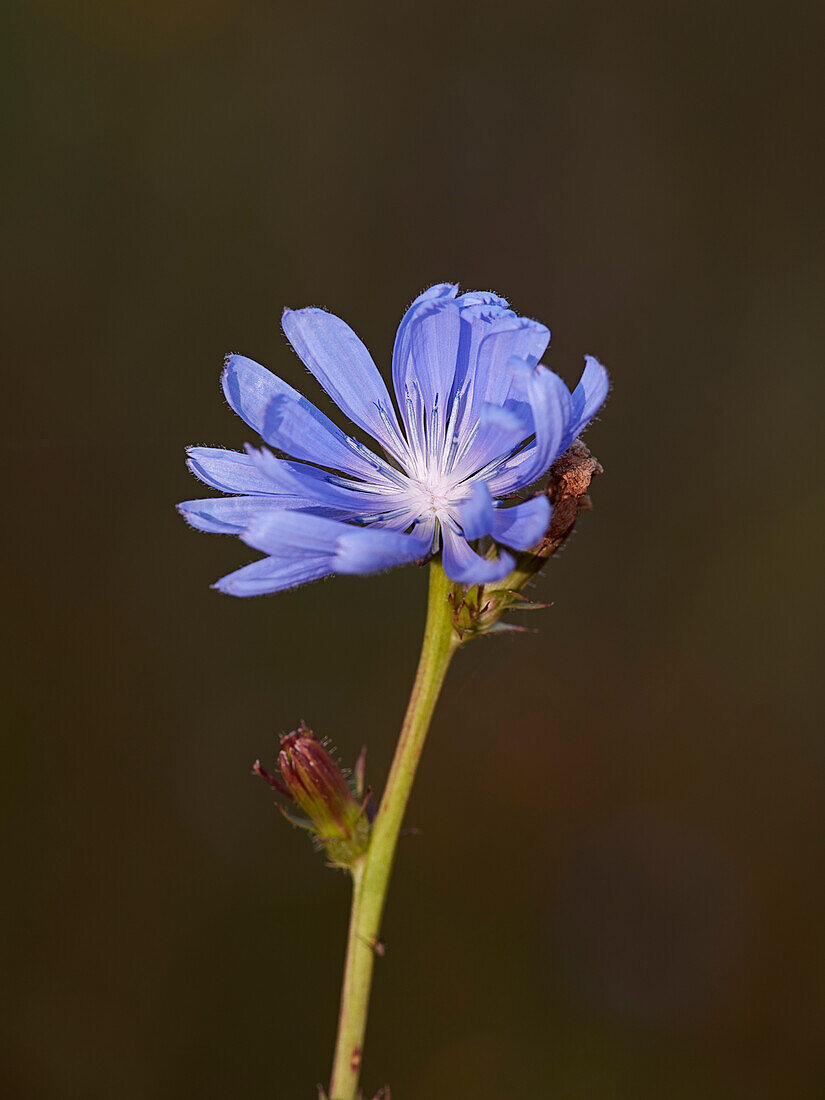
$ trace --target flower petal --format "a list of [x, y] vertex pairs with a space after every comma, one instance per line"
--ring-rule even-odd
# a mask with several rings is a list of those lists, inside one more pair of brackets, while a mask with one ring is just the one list
[[479, 471], [495, 460], [509, 454], [533, 432], [530, 426], [532, 414], [528, 423], [521, 414], [523, 407], [514, 403], [512, 408], [485, 403], [480, 408], [477, 422], [472, 429], [464, 448], [456, 456], [453, 466], [456, 476], [462, 477]]
[[[520, 374], [525, 396], [532, 409], [535, 432], [535, 441], [527, 450], [527, 456], [522, 452], [516, 456], [518, 471], [516, 479], [509, 489], [524, 488], [546, 471], [562, 450], [571, 420], [571, 396], [565, 384], [557, 375], [541, 365], [534, 367], [511, 360], [510, 365]], [[490, 485], [494, 492], [502, 491], [497, 480]], [[506, 469], [512, 464], [508, 461], [502, 469]]]
[[285, 310], [282, 319], [284, 332], [298, 355], [329, 395], [350, 420], [368, 432], [391, 452], [398, 450], [400, 432], [394, 408], [385, 384], [364, 344], [344, 321], [332, 314], [317, 308], [307, 308], [296, 311]]
[[[249, 454], [219, 448], [191, 447], [187, 449], [187, 464], [192, 473], [207, 485], [227, 493], [254, 494], [270, 495], [277, 491], [270, 478], [260, 470], [254, 460]], [[310, 476], [324, 477], [324, 472], [312, 466], [277, 460], [291, 470], [302, 470]]]
[[384, 529], [368, 527], [350, 527], [336, 539], [336, 551], [334, 559], [335, 572], [347, 574], [365, 574], [379, 571], [403, 564], [408, 564], [424, 558], [430, 550], [431, 539]]
[[237, 414], [260, 435], [264, 436], [264, 422], [267, 409], [274, 397], [281, 396], [307, 407], [317, 422], [335, 431], [339, 431], [331, 421], [296, 390], [262, 365], [245, 356], [235, 354], [227, 356], [222, 377], [222, 386], [226, 399]]
[[552, 508], [546, 495], [540, 494], [520, 504], [512, 507], [496, 509], [492, 531], [493, 538], [498, 542], [517, 550], [527, 550], [539, 543], [547, 531], [552, 513]]
[[505, 496], [514, 492], [523, 484], [522, 472], [528, 464], [532, 462], [535, 454], [535, 441], [522, 450], [507, 459], [494, 474], [487, 479], [487, 483], [493, 496], [497, 498]]
[[409, 322], [400, 354], [405, 357], [404, 369], [396, 371], [396, 391], [413, 463], [426, 467], [428, 456], [442, 448], [450, 410], [450, 400], [457, 359], [460, 330], [459, 310], [451, 300], [438, 299], [420, 304], [416, 314]]
[[494, 527], [496, 512], [489, 490], [483, 482], [477, 481], [472, 484], [471, 494], [458, 506], [459, 520], [464, 537], [470, 541], [480, 538], [490, 533]]
[[609, 377], [607, 371], [598, 360], [588, 354], [585, 358], [585, 368], [571, 399], [573, 421], [568, 432], [563, 451], [578, 437], [602, 405], [609, 391]]
[[278, 395], [270, 402], [265, 415], [262, 437], [271, 445], [295, 457], [347, 473], [352, 476], [372, 480], [383, 472], [392, 470], [387, 463], [358, 441], [347, 436], [330, 421], [328, 430], [320, 429], [309, 403], [296, 403], [284, 395]]
[[333, 555], [335, 539], [344, 525], [335, 520], [294, 511], [283, 511], [262, 515], [253, 519], [241, 537], [249, 546], [277, 557], [291, 557], [300, 552]]
[[448, 301], [421, 307], [418, 315], [410, 324], [412, 360], [426, 409], [439, 402], [446, 407], [454, 377], [459, 339], [460, 321], [459, 312], [454, 303]]
[[458, 289], [456, 284], [441, 283], [430, 287], [417, 297], [406, 312], [398, 327], [395, 338], [392, 359], [392, 369], [394, 390], [403, 416], [405, 381], [409, 362], [409, 327], [412, 321], [419, 313], [419, 307], [439, 300], [444, 301], [454, 299]]
[[276, 557], [290, 557], [300, 553], [329, 555], [331, 571], [345, 573], [370, 573], [399, 564], [412, 562], [424, 556], [429, 548], [429, 540], [404, 533], [369, 527], [357, 527], [334, 520], [305, 513], [282, 512], [259, 516], [242, 535], [243, 542]]
[[477, 306], [484, 307], [492, 307], [500, 312], [509, 310], [509, 302], [499, 295], [491, 291], [468, 291], [456, 299], [457, 304], [464, 310]]
[[307, 501], [345, 513], [351, 518], [360, 518], [383, 511], [386, 507], [386, 498], [375, 492], [357, 490], [332, 482], [331, 475], [317, 468], [276, 458], [266, 447], [258, 449], [246, 444], [247, 454], [258, 470], [269, 483], [271, 492], [293, 497], [299, 502], [295, 507], [303, 507]]
[[372, 462], [365, 461], [363, 454], [371, 454], [366, 448], [347, 437], [336, 425], [301, 394], [260, 364], [244, 356], [232, 355], [227, 358], [222, 378], [224, 393], [232, 409], [269, 444], [299, 459], [338, 469], [355, 476], [369, 477], [379, 460], [371, 455]]
[[543, 325], [526, 318], [508, 318], [495, 325], [479, 344], [472, 403], [477, 410], [483, 401], [502, 405], [508, 396], [513, 376], [507, 365], [511, 358], [516, 357], [532, 366], [537, 364], [547, 348], [550, 338], [550, 331]]
[[456, 362], [459, 324], [458, 310], [452, 301], [457, 291], [457, 286], [450, 284], [438, 284], [420, 295], [406, 313], [397, 330], [393, 351], [393, 384], [402, 417], [407, 423], [407, 397], [411, 381], [424, 375], [422, 390], [426, 405], [431, 405], [434, 393], [440, 394], [442, 407], [446, 405], [452, 385]]
[[185, 501], [176, 506], [188, 523], [199, 530], [212, 533], [240, 534], [249, 524], [255, 516], [287, 507], [300, 507], [301, 503], [293, 497], [288, 498], [288, 504], [284, 497], [259, 495], [255, 496], [244, 496], [222, 497]]
[[511, 571], [515, 564], [514, 558], [505, 551], [501, 551], [497, 559], [490, 560], [483, 558], [470, 548], [465, 538], [446, 526], [442, 527], [443, 549], [442, 555], [444, 571], [451, 580], [468, 586], [494, 582], [501, 579]]
[[328, 575], [331, 571], [328, 555], [305, 555], [292, 559], [267, 557], [243, 567], [221, 578], [213, 587], [224, 593], [240, 597], [253, 596], [276, 592], [301, 585]]
[[461, 322], [461, 335], [455, 383], [455, 390], [467, 393], [472, 385], [475, 372], [479, 348], [482, 341], [497, 325], [517, 316], [508, 306], [506, 300], [490, 292], [468, 292], [458, 297], [455, 304], [460, 308]]

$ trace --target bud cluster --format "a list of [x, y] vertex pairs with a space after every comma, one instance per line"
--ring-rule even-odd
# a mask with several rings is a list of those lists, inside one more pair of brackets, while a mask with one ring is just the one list
[[351, 868], [366, 851], [369, 842], [370, 824], [367, 808], [370, 793], [363, 790], [363, 753], [356, 768], [355, 790], [351, 787], [349, 781], [329, 750], [302, 722], [296, 730], [281, 736], [276, 773], [267, 772], [257, 760], [252, 770], [282, 795], [290, 800], [306, 815], [305, 819], [296, 818], [281, 807], [283, 813], [292, 823], [313, 833], [335, 867]]

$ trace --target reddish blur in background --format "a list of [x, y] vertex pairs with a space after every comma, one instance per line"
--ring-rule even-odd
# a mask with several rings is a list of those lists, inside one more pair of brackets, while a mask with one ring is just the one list
[[586, 439], [605, 467], [575, 538], [534, 589], [554, 606], [530, 619], [538, 634], [474, 644], [454, 662], [408, 815], [423, 832], [402, 842], [386, 920], [365, 1062], [366, 1094], [389, 1081], [398, 1100], [805, 1098], [823, 1095], [822, 724], [822, 486], [815, 445], [823, 408], [823, 8], [819, 3], [641, 2], [411, 4], [30, 0], [6, 11], [2, 50], [6, 262], [1, 279], [7, 371], [5, 597], [10, 634], [3, 777], [7, 840], [3, 1094], [13, 1100], [309, 1099], [330, 1066], [348, 902], [348, 886], [280, 817], [250, 764], [274, 759], [278, 734], [305, 719], [350, 762], [367, 742], [371, 781], [382, 785], [416, 660], [427, 579], [413, 567], [373, 579], [344, 578], [268, 599], [234, 602], [208, 585], [252, 556], [238, 541], [188, 531], [172, 506], [199, 491], [182, 464], [185, 443], [240, 447], [250, 434], [223, 402], [218, 381], [223, 353], [238, 350], [263, 362], [330, 408], [279, 332], [281, 307], [321, 304], [352, 322], [386, 372], [394, 329], [409, 300], [435, 280], [495, 290], [554, 329], [549, 364], [574, 383], [588, 351], [610, 367], [615, 392]]

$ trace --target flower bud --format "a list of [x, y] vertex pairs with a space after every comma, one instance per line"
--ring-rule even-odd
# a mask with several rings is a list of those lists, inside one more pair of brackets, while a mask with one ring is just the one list
[[298, 729], [282, 736], [278, 761], [279, 776], [267, 773], [257, 761], [254, 770], [272, 786], [293, 801], [309, 819], [305, 822], [294, 821], [315, 833], [318, 841], [325, 849], [332, 863], [337, 866], [350, 867], [367, 849], [370, 829], [365, 804], [357, 800], [343, 772], [329, 751], [310, 729], [301, 724]]

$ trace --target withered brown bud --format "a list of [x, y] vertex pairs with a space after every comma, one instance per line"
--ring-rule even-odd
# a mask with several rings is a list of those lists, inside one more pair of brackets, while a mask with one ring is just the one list
[[545, 491], [553, 507], [550, 525], [541, 543], [530, 552], [532, 556], [542, 559], [542, 563], [559, 549], [571, 533], [580, 514], [592, 508], [589, 492], [591, 481], [595, 476], [604, 472], [600, 463], [594, 458], [581, 440], [576, 440], [556, 461], [550, 469], [548, 483]]

